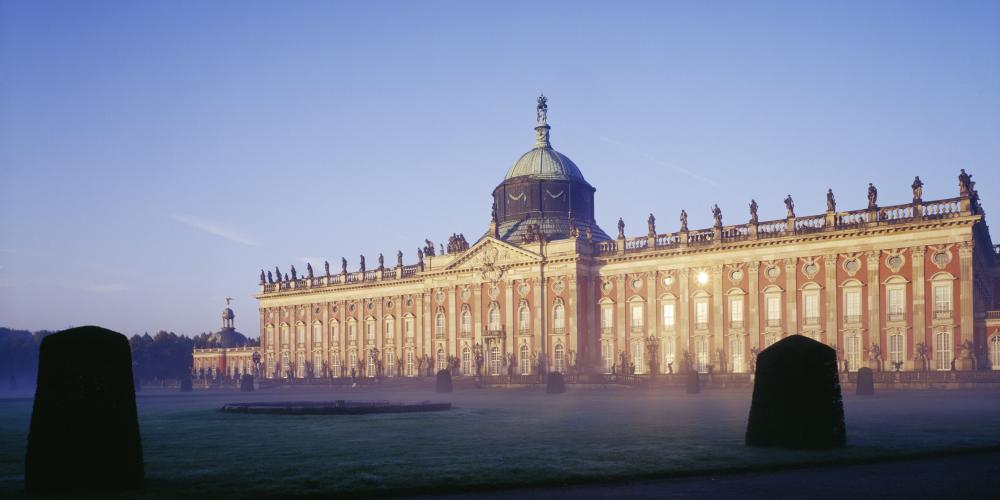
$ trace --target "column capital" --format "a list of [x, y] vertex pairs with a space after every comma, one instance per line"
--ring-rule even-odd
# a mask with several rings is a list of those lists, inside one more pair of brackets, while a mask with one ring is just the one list
[[[915, 246], [909, 248], [914, 259], [920, 258], [924, 256], [926, 251], [924, 246]], [[916, 263], [916, 260], [913, 262]]]
[[836, 254], [828, 254], [823, 256], [823, 260], [825, 265], [829, 266], [834, 265], [836, 265], [838, 259], [838, 255]]
[[959, 243], [958, 244], [958, 250], [960, 258], [966, 259], [972, 257], [974, 252], [974, 246], [972, 241], [964, 241]]

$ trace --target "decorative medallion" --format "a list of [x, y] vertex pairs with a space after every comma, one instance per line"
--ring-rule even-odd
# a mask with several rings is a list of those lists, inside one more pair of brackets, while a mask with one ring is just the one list
[[488, 288], [488, 296], [489, 296], [491, 300], [496, 300], [499, 295], [500, 291], [498, 286], [494, 285]]
[[729, 274], [729, 278], [731, 282], [735, 285], [741, 283], [744, 276], [743, 265], [741, 264], [737, 264], [730, 266], [731, 270]]
[[812, 279], [818, 274], [820, 267], [817, 262], [816, 256], [811, 258], [803, 258], [804, 262], [802, 268], [802, 272], [808, 279]]
[[845, 259], [843, 263], [843, 269], [847, 272], [849, 276], [853, 276], [861, 269], [861, 265], [860, 260], [857, 256], [857, 254], [853, 254], [853, 255]]
[[413, 305], [413, 300], [412, 296], [407, 296], [406, 300], [405, 298], [405, 303], [406, 307], [412, 307]]
[[561, 294], [565, 288], [565, 284], [563, 280], [561, 279], [557, 279], [557, 280], [553, 282], [552, 287], [553, 291], [557, 294]]
[[392, 300], [390, 299], [388, 299], [385, 303], [386, 308], [391, 309], [392, 309], [394, 304]]
[[370, 298], [367, 302], [367, 308], [370, 312], [371, 311], [374, 309], [374, 303]]
[[267, 315], [268, 319], [273, 319], [273, 311], [271, 311], [269, 310]]
[[471, 290], [467, 287], [463, 287], [463, 288], [460, 294], [461, 298], [464, 302], [466, 302], [470, 299], [471, 295]]
[[767, 261], [769, 262], [765, 262], [765, 268], [764, 275], [766, 279], [773, 283], [780, 277], [780, 269], [776, 263], [772, 261]]
[[638, 291], [642, 288], [642, 278], [633, 278], [631, 283], [630, 284], [632, 285], [632, 289]]
[[610, 279], [607, 279], [602, 282], [601, 288], [602, 290], [605, 294], [609, 294], [613, 290], [613, 285]]
[[530, 291], [530, 286], [527, 282], [523, 281], [519, 284], [518, 288], [518, 292], [521, 297], [526, 297]]
[[663, 285], [667, 288], [671, 288], [674, 281], [673, 271], [667, 271], [665, 276], [662, 281]]
[[930, 246], [931, 254], [931, 261], [940, 269], [944, 269], [952, 260], [951, 250], [952, 245], [944, 245], [942, 246]]
[[353, 302], [348, 306], [349, 312], [354, 313], [356, 310], [356, 304]]
[[331, 305], [331, 310], [333, 313], [337, 313], [339, 308], [338, 306], [339, 305], [335, 303]]
[[439, 304], [444, 302], [445, 300], [445, 295], [444, 291], [439, 289], [436, 293], [435, 297], [437, 302], [439, 303]]
[[321, 310], [320, 307], [316, 306], [314, 310], [315, 314], [320, 314]]
[[888, 254], [885, 260], [885, 265], [894, 273], [898, 273], [902, 268], [905, 262], [905, 258], [902, 254], [902, 250], [891, 250], [885, 252]]

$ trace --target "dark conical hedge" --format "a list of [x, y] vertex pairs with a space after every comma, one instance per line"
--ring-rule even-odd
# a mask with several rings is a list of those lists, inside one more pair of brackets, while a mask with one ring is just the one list
[[837, 370], [836, 353], [832, 348], [802, 335], [793, 335], [781, 340], [761, 352], [757, 359], [755, 383], [746, 434], [746, 445], [751, 446], [805, 449], [838, 447], [845, 445], [846, 435], [841, 391]]
[[874, 386], [874, 378], [873, 371], [867, 367], [862, 367], [857, 372], [857, 380], [856, 395], [874, 395], [875, 391]]
[[253, 376], [249, 374], [245, 374], [241, 376], [240, 383], [240, 392], [254, 392], [254, 383]]
[[180, 379], [180, 385], [179, 392], [192, 392], [193, 388], [192, 380], [190, 376], [184, 377]]
[[436, 377], [436, 393], [448, 393], [453, 392], [453, 386], [450, 372], [446, 369], [441, 369], [443, 370], [438, 371]]
[[141, 486], [144, 476], [142, 451], [137, 416], [130, 347], [125, 335], [95, 326], [87, 326], [63, 331], [46, 337], [41, 343], [37, 384], [28, 439], [25, 473], [26, 490], [30, 493], [78, 493], [125, 489]]
[[563, 374], [559, 372], [551, 372], [548, 376], [546, 388], [546, 393], [551, 394], [559, 394], [564, 393], [566, 389]]
[[686, 377], [686, 394], [700, 394], [700, 382], [699, 373], [695, 370], [692, 369], [687, 372]]

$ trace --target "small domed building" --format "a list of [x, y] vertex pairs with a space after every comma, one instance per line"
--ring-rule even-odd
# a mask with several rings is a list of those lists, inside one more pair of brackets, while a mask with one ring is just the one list
[[218, 379], [219, 375], [230, 378], [249, 373], [254, 374], [254, 354], [258, 352], [259, 348], [243, 334], [237, 331], [234, 324], [235, 313], [229, 306], [231, 298], [226, 298], [227, 306], [222, 312], [222, 328], [208, 336], [207, 347], [193, 349], [193, 373], [196, 378], [205, 378], [211, 380]]

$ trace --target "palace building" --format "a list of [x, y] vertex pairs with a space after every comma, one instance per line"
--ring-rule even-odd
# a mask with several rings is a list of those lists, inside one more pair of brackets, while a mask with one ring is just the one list
[[594, 188], [574, 162], [551, 146], [545, 96], [538, 98], [535, 146], [517, 160], [493, 191], [493, 212], [486, 233], [471, 242], [459, 233], [438, 248], [428, 240], [408, 265], [399, 252], [394, 265], [386, 265], [380, 254], [377, 266], [348, 269], [344, 258], [338, 273], [325, 265], [322, 272], [261, 272], [259, 295], [262, 369], [266, 377], [410, 376], [447, 367], [473, 375], [478, 358], [487, 374], [589, 371], [750, 373], [757, 353], [782, 337], [801, 333], [836, 348], [841, 370], [980, 370], [1000, 368], [999, 247], [993, 245], [971, 176], [961, 171], [955, 198], [924, 201], [920, 178], [913, 179], [913, 198], [901, 204], [880, 205], [875, 186], [868, 185], [868, 207], [843, 211], [829, 190], [825, 214], [797, 215], [790, 195], [786, 200], [786, 218], [759, 222], [756, 202], [751, 202], [749, 218], [726, 225], [717, 206], [712, 228], [690, 229], [683, 210], [678, 224], [664, 232], [651, 214], [642, 233], [627, 237], [623, 221], [618, 220], [616, 237], [609, 236], [594, 220]]

